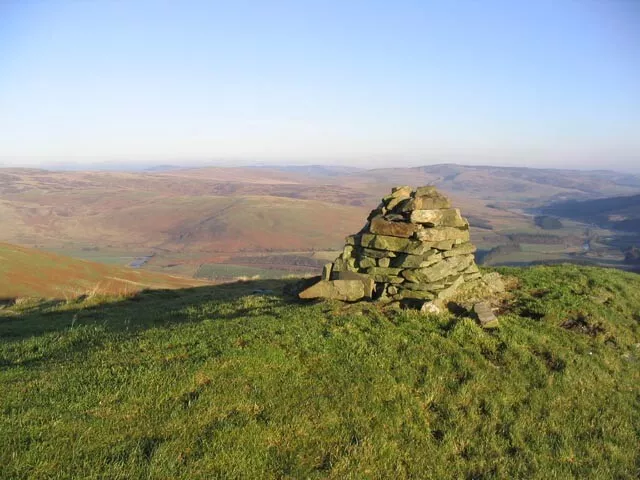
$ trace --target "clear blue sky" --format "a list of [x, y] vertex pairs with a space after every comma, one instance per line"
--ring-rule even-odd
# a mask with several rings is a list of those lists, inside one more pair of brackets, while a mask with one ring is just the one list
[[319, 161], [365, 165], [368, 161], [415, 164], [446, 161], [592, 167], [631, 168], [640, 162], [640, 2], [636, 0], [488, 0], [282, 1], [0, 0], [0, 165], [41, 162], [122, 160], [151, 161], [205, 160], [294, 162]]

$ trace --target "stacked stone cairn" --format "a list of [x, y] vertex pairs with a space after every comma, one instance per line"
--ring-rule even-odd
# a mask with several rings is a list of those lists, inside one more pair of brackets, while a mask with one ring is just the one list
[[432, 186], [426, 186], [413, 189], [407, 186], [393, 187], [391, 194], [383, 198], [381, 204], [368, 215], [367, 223], [359, 233], [348, 236], [342, 254], [332, 263], [324, 266], [322, 280], [298, 294], [302, 298], [331, 298], [347, 301], [375, 298], [384, 301], [424, 301], [443, 300], [449, 297], [464, 283], [482, 277], [474, 260], [475, 248], [470, 242], [468, 221], [460, 215], [460, 210], [451, 207], [449, 200]]

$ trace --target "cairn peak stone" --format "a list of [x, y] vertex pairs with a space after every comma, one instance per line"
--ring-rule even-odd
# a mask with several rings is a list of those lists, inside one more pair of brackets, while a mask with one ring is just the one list
[[[474, 260], [475, 246], [470, 242], [469, 225], [458, 209], [452, 207], [448, 198], [440, 193], [434, 186], [426, 186], [415, 189], [408, 186], [399, 186], [394, 188], [369, 215], [363, 228], [357, 233], [346, 237], [344, 250], [333, 263], [325, 267], [321, 281], [301, 293], [299, 298], [330, 298], [348, 301], [376, 298], [382, 301], [401, 301], [406, 299], [410, 303], [428, 300], [438, 301], [449, 298], [468, 281], [482, 277]], [[489, 277], [487, 283], [500, 283]]]

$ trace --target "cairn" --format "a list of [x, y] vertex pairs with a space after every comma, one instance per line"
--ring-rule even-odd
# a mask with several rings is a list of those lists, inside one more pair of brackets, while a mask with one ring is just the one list
[[348, 236], [342, 254], [332, 263], [325, 265], [321, 280], [299, 294], [300, 298], [331, 298], [347, 301], [355, 301], [365, 298], [386, 301], [399, 301], [403, 300], [422, 301], [444, 300], [449, 297], [464, 283], [482, 277], [472, 255], [476, 249], [470, 242], [468, 221], [460, 215], [460, 210], [451, 207], [449, 200], [432, 186], [426, 186], [413, 189], [407, 186], [393, 187], [391, 194], [383, 198], [381, 204], [368, 215], [366, 224], [358, 234]]

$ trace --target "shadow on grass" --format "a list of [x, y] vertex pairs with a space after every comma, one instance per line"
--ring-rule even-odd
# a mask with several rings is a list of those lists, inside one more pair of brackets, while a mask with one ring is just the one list
[[[259, 295], [275, 296], [281, 304], [297, 304], [301, 302], [293, 292], [300, 279], [287, 279], [283, 280], [258, 280], [172, 290], [144, 290], [126, 298], [102, 297], [81, 298], [70, 302], [59, 300], [6, 302], [6, 306], [0, 312], [0, 342], [15, 342], [53, 332], [67, 331], [78, 326], [98, 326], [109, 331], [134, 331], [160, 326], [194, 321], [194, 312], [216, 303], [232, 302], [246, 296]], [[251, 315], [251, 307], [241, 307], [229, 312], [214, 312], [210, 317], [214, 319], [227, 320]]]

